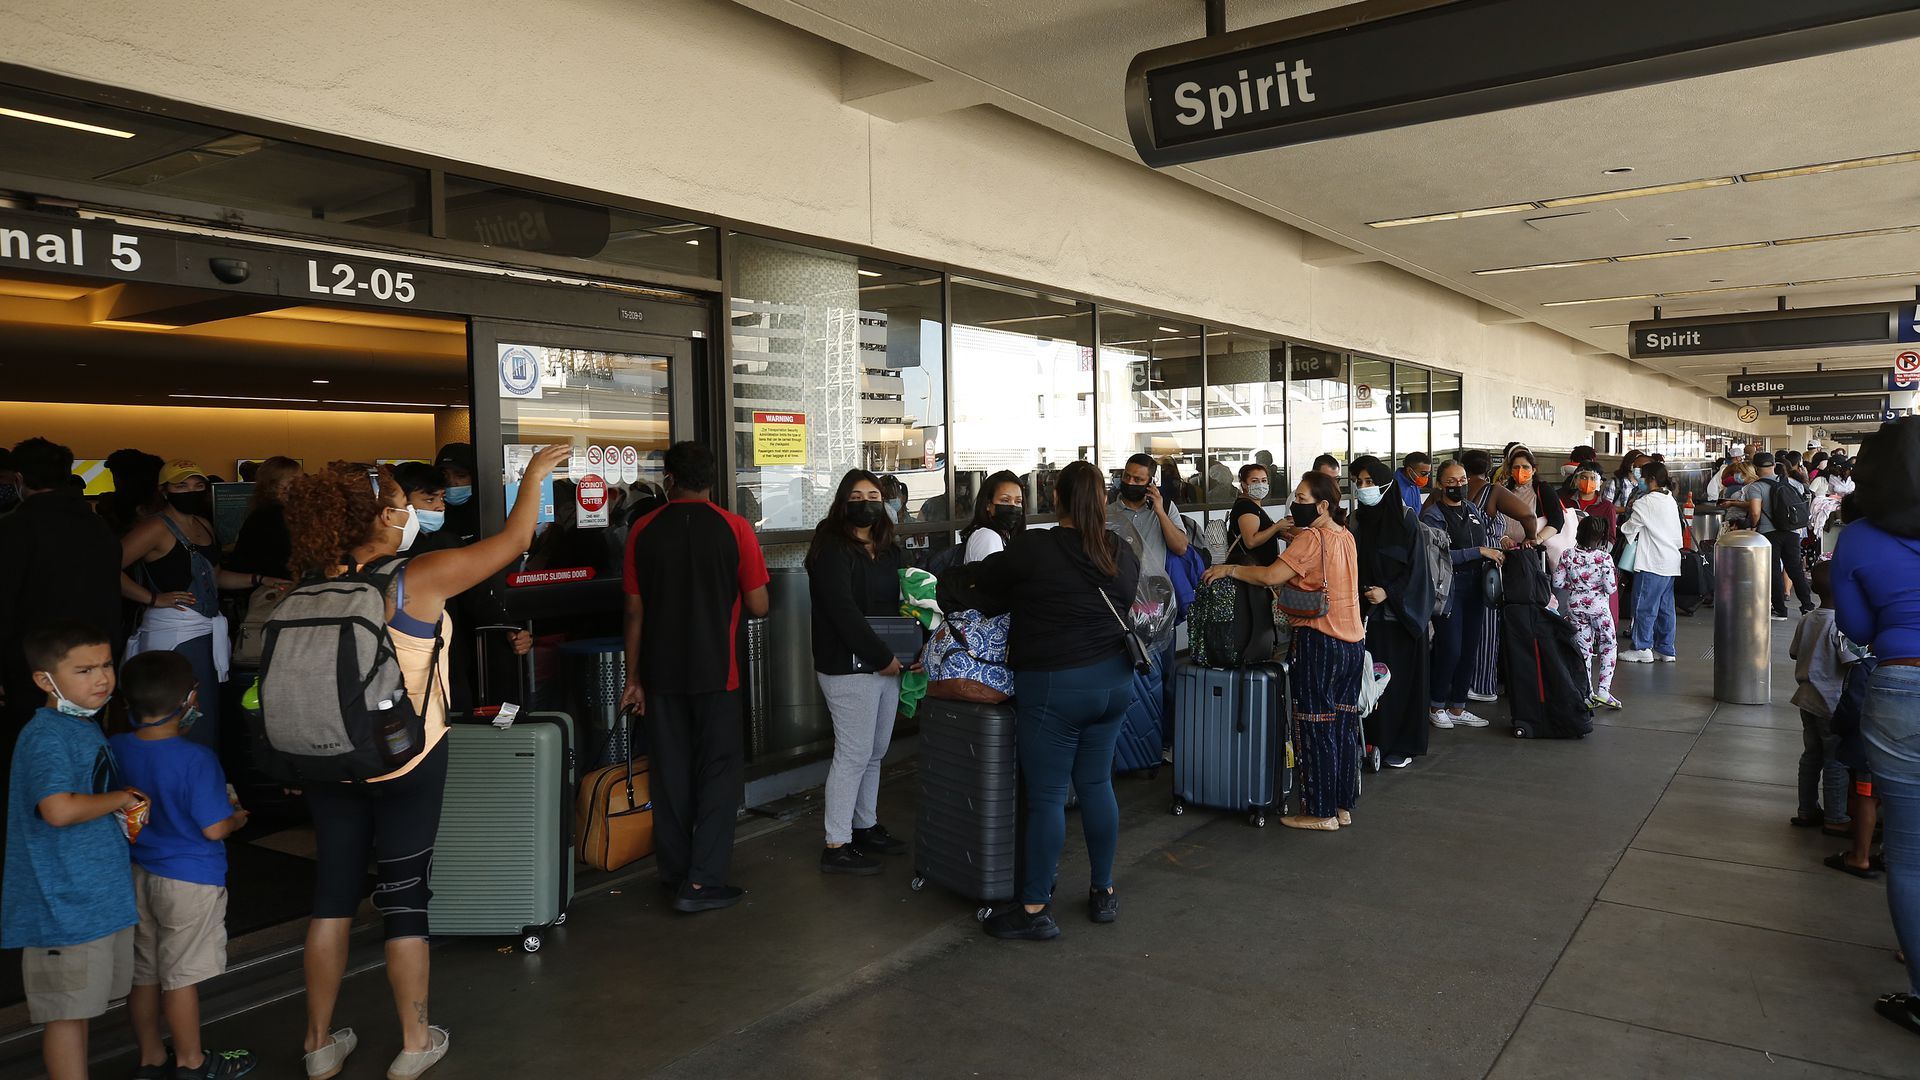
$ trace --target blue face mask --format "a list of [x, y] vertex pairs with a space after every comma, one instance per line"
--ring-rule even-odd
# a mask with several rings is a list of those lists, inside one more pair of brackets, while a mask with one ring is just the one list
[[172, 714], [150, 721], [129, 720], [134, 730], [158, 726], [176, 719], [179, 721], [179, 734], [185, 734], [204, 715], [196, 705], [184, 704]]
[[1642, 471], [1638, 466], [1631, 469], [1631, 474], [1634, 480], [1639, 481], [1642, 477]]
[[461, 506], [470, 501], [473, 492], [471, 485], [449, 486], [445, 492], [445, 498], [447, 503], [452, 506]]
[[82, 706], [66, 697], [51, 672], [42, 672], [47, 678], [56, 699], [56, 709], [60, 714], [75, 718], [88, 719], [95, 717], [104, 710], [105, 705], [89, 709]]
[[438, 531], [444, 524], [445, 518], [445, 510], [426, 510], [415, 508], [415, 515], [419, 523], [419, 530], [423, 533], [430, 533]]

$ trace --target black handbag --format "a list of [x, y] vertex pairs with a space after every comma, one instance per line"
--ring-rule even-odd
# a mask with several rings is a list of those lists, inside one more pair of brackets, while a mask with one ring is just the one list
[[1151, 672], [1153, 665], [1151, 657], [1145, 644], [1137, 633], [1118, 613], [1111, 600], [1103, 589], [1096, 586], [1096, 590], [1123, 631], [1130, 664], [1138, 674], [1145, 675]]
[[1487, 560], [1482, 570], [1482, 585], [1484, 601], [1488, 607], [1497, 607], [1502, 604], [1504, 596], [1504, 574], [1502, 565]]

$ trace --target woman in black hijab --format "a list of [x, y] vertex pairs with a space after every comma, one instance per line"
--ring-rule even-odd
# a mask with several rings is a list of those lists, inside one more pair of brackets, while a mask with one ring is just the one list
[[1399, 499], [1392, 469], [1375, 456], [1363, 456], [1348, 467], [1357, 506], [1348, 523], [1356, 538], [1362, 614], [1367, 626], [1366, 643], [1373, 661], [1386, 664], [1392, 677], [1377, 708], [1363, 720], [1368, 742], [1378, 748], [1386, 765], [1400, 769], [1426, 753], [1428, 740], [1429, 656], [1427, 631], [1435, 595], [1420, 522]]

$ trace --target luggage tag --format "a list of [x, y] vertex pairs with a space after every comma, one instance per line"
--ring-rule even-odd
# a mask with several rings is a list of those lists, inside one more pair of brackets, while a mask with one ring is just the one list
[[520, 710], [520, 706], [515, 703], [508, 702], [501, 705], [497, 714], [491, 724], [498, 729], [505, 730], [512, 726]]

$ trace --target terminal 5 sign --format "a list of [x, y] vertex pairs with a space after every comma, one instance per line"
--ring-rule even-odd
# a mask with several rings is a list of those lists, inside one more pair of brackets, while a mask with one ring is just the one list
[[1714, 3], [1659, 0], [1365, 0], [1313, 14], [1141, 53], [1131, 64], [1125, 84], [1131, 138], [1143, 162], [1159, 167], [1452, 118], [1777, 62], [1905, 38], [1920, 33], [1920, 3], [1908, 0], [1754, 0]]

